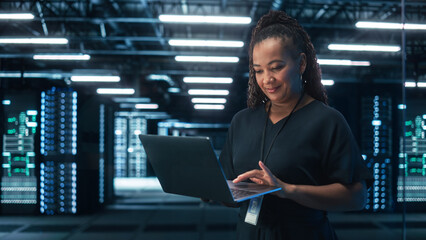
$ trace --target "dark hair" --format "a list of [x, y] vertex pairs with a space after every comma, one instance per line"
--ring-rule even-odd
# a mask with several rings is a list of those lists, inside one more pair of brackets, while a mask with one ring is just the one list
[[255, 45], [269, 38], [280, 38], [284, 41], [286, 37], [292, 40], [298, 51], [294, 57], [298, 57], [298, 53], [305, 53], [306, 57], [306, 69], [302, 76], [303, 86], [305, 92], [314, 98], [326, 104], [328, 99], [325, 89], [321, 82], [321, 71], [318, 64], [315, 50], [309, 36], [294, 18], [292, 18], [282, 11], [271, 11], [259, 20], [256, 26], [252, 31], [252, 35], [249, 50], [249, 71], [248, 94], [247, 106], [251, 108], [254, 108], [270, 100], [267, 97], [262, 91], [258, 85], [255, 76], [255, 72], [253, 66], [253, 50]]

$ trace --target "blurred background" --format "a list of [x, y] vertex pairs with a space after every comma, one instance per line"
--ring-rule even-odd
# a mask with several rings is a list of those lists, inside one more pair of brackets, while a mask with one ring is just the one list
[[137, 136], [141, 134], [184, 136], [209, 136], [216, 151], [220, 155], [232, 116], [246, 106], [248, 74], [248, 47], [252, 30], [259, 18], [270, 10], [282, 10], [298, 20], [308, 33], [316, 49], [323, 82], [329, 97], [329, 104], [344, 115], [355, 136], [367, 165], [375, 173], [374, 185], [369, 191], [367, 204], [362, 212], [330, 213], [330, 218], [340, 239], [426, 239], [426, 2], [422, 0], [395, 1], [305, 0], [78, 0], [0, 0], [0, 112], [1, 163], [0, 239], [235, 239], [237, 210], [213, 203], [203, 203], [198, 199], [163, 193]]

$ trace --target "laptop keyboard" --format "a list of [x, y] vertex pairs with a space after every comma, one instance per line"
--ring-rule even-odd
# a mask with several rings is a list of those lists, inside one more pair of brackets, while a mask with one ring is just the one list
[[239, 198], [248, 196], [256, 194], [256, 192], [255, 192], [244, 190], [239, 189], [231, 188], [232, 196], [233, 194], [234, 199], [238, 199]]

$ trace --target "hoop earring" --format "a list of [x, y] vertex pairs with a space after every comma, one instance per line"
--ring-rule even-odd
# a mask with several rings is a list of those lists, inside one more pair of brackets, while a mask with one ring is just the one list
[[306, 78], [305, 81], [302, 77], [302, 75], [300, 75], [300, 78], [302, 85], [303, 90], [306, 86], [307, 84]]

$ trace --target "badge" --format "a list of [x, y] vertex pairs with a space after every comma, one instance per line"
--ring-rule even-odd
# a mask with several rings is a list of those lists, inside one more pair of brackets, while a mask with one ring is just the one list
[[261, 207], [263, 198], [263, 194], [262, 196], [251, 199], [250, 202], [245, 219], [245, 222], [254, 225], [258, 224], [257, 223]]

